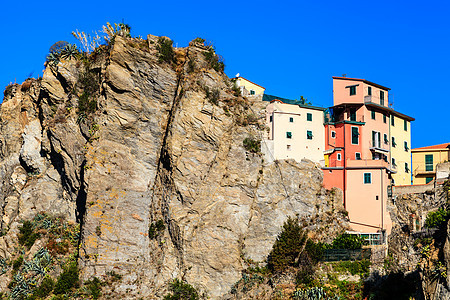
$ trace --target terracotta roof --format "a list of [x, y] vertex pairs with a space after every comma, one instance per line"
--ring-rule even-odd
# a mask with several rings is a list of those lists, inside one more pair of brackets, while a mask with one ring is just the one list
[[335, 79], [346, 80], [361, 81], [367, 84], [383, 89], [388, 91], [391, 90], [390, 88], [374, 83], [364, 79], [354, 78], [344, 77], [340, 77], [334, 76], [331, 78]]
[[443, 149], [450, 148], [450, 143], [444, 143], [442, 144], [441, 144], [429, 146], [417, 148], [412, 149], [412, 151], [417, 150], [432, 150]]
[[264, 89], [266, 89], [260, 85], [257, 84], [241, 76], [239, 77], [231, 78], [233, 79], [237, 79], [235, 80], [239, 79], [243, 79], [247, 81], [260, 87]]

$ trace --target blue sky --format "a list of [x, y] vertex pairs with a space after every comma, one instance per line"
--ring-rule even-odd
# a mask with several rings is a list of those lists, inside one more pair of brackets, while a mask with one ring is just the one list
[[31, 74], [35, 77], [42, 74], [43, 66], [49, 47], [57, 41], [64, 40], [74, 43], [71, 32], [76, 29], [87, 32], [100, 29], [105, 22], [118, 23], [123, 20], [131, 26], [133, 36], [152, 34], [169, 36], [180, 47], [187, 45], [189, 41], [199, 36], [214, 43], [219, 54], [225, 58], [227, 76], [233, 77], [236, 73], [265, 87], [266, 93], [286, 98], [298, 99], [302, 94], [315, 105], [332, 106], [332, 77], [345, 74], [349, 77], [363, 78], [391, 88], [395, 109], [417, 119], [412, 126], [412, 148], [450, 142], [449, 116], [450, 96], [446, 89], [450, 87], [450, 1], [351, 1], [244, 1], [240, 2], [198, 1], [106, 1], [105, 2], [87, 1], [68, 2], [54, 1], [23, 1], [19, 3], [8, 1], [2, 4], [1, 16], [4, 24], [0, 44], [0, 85], [2, 89], [11, 82], [21, 82]]

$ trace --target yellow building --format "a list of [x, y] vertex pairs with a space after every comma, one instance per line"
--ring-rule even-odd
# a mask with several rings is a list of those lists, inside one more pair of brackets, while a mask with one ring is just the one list
[[390, 120], [385, 120], [390, 122], [389, 133], [390, 131], [390, 137], [388, 143], [390, 143], [391, 156], [392, 176], [395, 185], [411, 185], [412, 178], [411, 155], [411, 122], [415, 119], [397, 112], [393, 111], [390, 116]]
[[265, 88], [257, 84], [252, 82], [249, 80], [244, 78], [237, 75], [238, 76], [232, 79], [236, 81], [235, 82], [236, 86], [240, 88], [241, 92], [242, 95], [246, 97], [251, 96], [260, 96], [264, 95]]
[[450, 142], [442, 144], [418, 148], [412, 149], [412, 159], [413, 181], [413, 185], [420, 184], [426, 184], [434, 180], [436, 176], [436, 165], [443, 162], [450, 161]]

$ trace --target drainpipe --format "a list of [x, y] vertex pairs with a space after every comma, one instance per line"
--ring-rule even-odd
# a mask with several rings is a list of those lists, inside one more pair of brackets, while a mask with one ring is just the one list
[[381, 190], [380, 189], [381, 207], [381, 228], [383, 232], [384, 226], [384, 220], [383, 203], [384, 199], [383, 194], [384, 196], [383, 179], [383, 168], [380, 168]]
[[[343, 186], [344, 190], [343, 193], [343, 201], [344, 209], [346, 209], [346, 158], [346, 135], [345, 130], [346, 126], [345, 119], [343, 123], [344, 127], [344, 145], [343, 149], [344, 161], [343, 178], [344, 179]], [[345, 114], [345, 112], [343, 113]], [[345, 115], [343, 116], [345, 117]]]

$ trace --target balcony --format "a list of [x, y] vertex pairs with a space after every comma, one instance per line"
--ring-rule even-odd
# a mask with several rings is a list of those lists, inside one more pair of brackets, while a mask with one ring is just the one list
[[390, 164], [390, 171], [393, 173], [397, 173], [397, 164]]
[[434, 167], [432, 166], [427, 166], [429, 167], [423, 166], [419, 166], [413, 171], [414, 176], [419, 175], [431, 175], [436, 173], [436, 171]]
[[390, 152], [389, 148], [389, 144], [383, 143], [377, 140], [373, 141], [369, 141], [369, 148], [370, 150], [381, 154], [386, 155]]
[[385, 98], [384, 100], [384, 104], [383, 105], [381, 104], [381, 100], [379, 96], [369, 95], [365, 96], [364, 97], [364, 103], [367, 104], [372, 104], [381, 105], [387, 107], [392, 108], [393, 106], [393, 102], [390, 98], [392, 97], [389, 97], [389, 100]]

